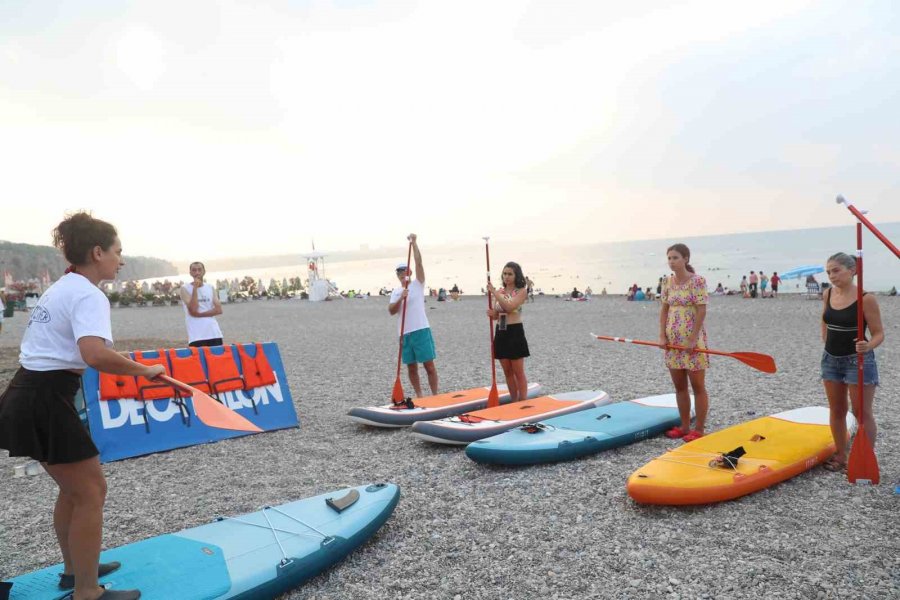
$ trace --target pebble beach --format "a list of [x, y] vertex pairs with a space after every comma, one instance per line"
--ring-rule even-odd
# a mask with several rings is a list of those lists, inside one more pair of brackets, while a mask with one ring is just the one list
[[[103, 547], [111, 547], [349, 486], [382, 481], [399, 484], [402, 498], [393, 516], [370, 541], [330, 571], [282, 597], [294, 599], [402, 599], [763, 598], [900, 598], [900, 427], [900, 298], [879, 296], [886, 340], [876, 351], [881, 382], [875, 402], [882, 484], [852, 486], [843, 475], [818, 467], [764, 491], [727, 503], [684, 508], [637, 505], [626, 493], [625, 481], [633, 471], [679, 442], [659, 437], [575, 461], [541, 466], [505, 468], [475, 464], [460, 447], [430, 445], [413, 438], [408, 431], [365, 428], [345, 417], [351, 407], [386, 403], [393, 385], [396, 354], [396, 320], [388, 315], [386, 297], [311, 303], [281, 299], [225, 305], [219, 321], [227, 342], [275, 341], [279, 347], [301, 427], [256, 435], [105, 464], [108, 487]], [[767, 376], [729, 358], [714, 357], [706, 379], [711, 403], [708, 432], [787, 409], [827, 404], [819, 376], [821, 303], [790, 294], [777, 299], [711, 298], [706, 324], [711, 348], [772, 354], [779, 370]], [[593, 340], [588, 333], [656, 340], [660, 305], [609, 296], [578, 303], [544, 296], [525, 306], [523, 317], [532, 357], [526, 360], [526, 374], [547, 393], [600, 388], [617, 401], [673, 391], [659, 350]], [[13, 468], [28, 461], [0, 455], [0, 580], [61, 561], [51, 522], [56, 487], [47, 475], [13, 478]], [[441, 392], [491, 384], [485, 298], [467, 297], [458, 302], [427, 301], [426, 308], [437, 346]], [[118, 351], [186, 345], [182, 307], [131, 307], [112, 310], [113, 333]], [[5, 389], [15, 370], [26, 313], [5, 320], [0, 340], [0, 384]]]

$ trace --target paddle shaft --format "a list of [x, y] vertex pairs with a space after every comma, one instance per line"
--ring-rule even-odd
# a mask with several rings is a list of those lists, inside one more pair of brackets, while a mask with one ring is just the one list
[[595, 338], [603, 340], [621, 342], [654, 347], [665, 349], [670, 349], [724, 356], [732, 356], [734, 353], [706, 349], [694, 348], [689, 348], [672, 344], [664, 345], [659, 343], [639, 340], [634, 340], [627, 338], [603, 336], [596, 335]]
[[[863, 353], [857, 352], [857, 390], [856, 413], [859, 425], [858, 431], [850, 451], [847, 463], [847, 478], [850, 483], [864, 482], [878, 484], [880, 480], [880, 475], [877, 458], [865, 427], [864, 372], [865, 357]], [[864, 290], [863, 273], [863, 245], [862, 234], [864, 225], [900, 259], [900, 251], [866, 219], [860, 211], [839, 195], [837, 201], [844, 204], [856, 218], [857, 252], [856, 274], [857, 278], [857, 344], [865, 339]]]
[[182, 382], [172, 378], [166, 375], [160, 375], [159, 378], [167, 383], [176, 387], [192, 396], [194, 388]]
[[[857, 218], [859, 223], [864, 224], [886, 247], [892, 251], [897, 258], [900, 258], [900, 250], [865, 217], [852, 203], [848, 201], [842, 196], [837, 196], [837, 203], [843, 203], [853, 215]], [[858, 235], [859, 240], [858, 245], [858, 250], [861, 250], [861, 237]]]
[[[400, 376], [403, 342], [403, 336], [405, 332], [405, 321], [408, 296], [402, 299], [401, 322], [398, 349], [397, 365], [396, 370], [396, 381], [400, 382]], [[409, 241], [408, 254], [406, 265], [406, 275], [403, 284], [404, 290], [408, 290], [411, 274], [410, 264], [412, 247], [412, 241]]]
[[[496, 370], [494, 344], [494, 318], [489, 314], [490, 353], [491, 357], [492, 385], [492, 393], [496, 388]], [[489, 238], [485, 238], [486, 266], [486, 272], [488, 287], [486, 291], [488, 310], [492, 310], [492, 302], [490, 288], [491, 281], [490, 270], [489, 245]]]
[[[858, 221], [856, 226], [857, 240], [857, 326], [858, 330], [857, 341], [861, 341], [865, 339], [865, 329], [863, 299], [863, 262], [862, 239], [862, 222]], [[863, 375], [864, 369], [864, 353], [857, 353], [858, 399], [857, 414], [862, 425], [864, 417], [863, 413], [864, 407], [863, 395], [864, 385]]]

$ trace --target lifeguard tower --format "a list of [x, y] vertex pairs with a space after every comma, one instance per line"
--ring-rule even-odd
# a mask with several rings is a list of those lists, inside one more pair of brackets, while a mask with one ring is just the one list
[[332, 293], [336, 292], [336, 286], [325, 277], [325, 254], [317, 251], [313, 251], [306, 254], [305, 258], [308, 268], [308, 293], [310, 301], [321, 301], [328, 300]]

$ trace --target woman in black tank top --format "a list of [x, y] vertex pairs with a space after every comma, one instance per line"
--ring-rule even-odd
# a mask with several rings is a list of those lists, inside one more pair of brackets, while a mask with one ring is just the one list
[[852, 410], [858, 400], [858, 378], [857, 355], [864, 354], [863, 393], [865, 428], [874, 444], [876, 435], [876, 426], [872, 409], [878, 378], [877, 366], [873, 350], [884, 341], [884, 333], [879, 308], [874, 296], [867, 294], [863, 296], [864, 331], [868, 329], [869, 337], [858, 340], [857, 317], [857, 288], [854, 282], [856, 271], [856, 258], [844, 253], [838, 253], [829, 258], [826, 264], [826, 272], [833, 287], [823, 295], [822, 338], [825, 345], [821, 363], [822, 378], [830, 408], [830, 425], [836, 448], [836, 454], [824, 464], [827, 470], [844, 471], [847, 462], [849, 442], [846, 420], [848, 408]]

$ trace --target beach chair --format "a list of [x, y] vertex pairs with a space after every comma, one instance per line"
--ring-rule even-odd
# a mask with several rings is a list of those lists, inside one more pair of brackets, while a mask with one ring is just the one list
[[806, 299], [821, 299], [821, 291], [820, 286], [818, 282], [810, 282], [806, 284], [807, 290]]

